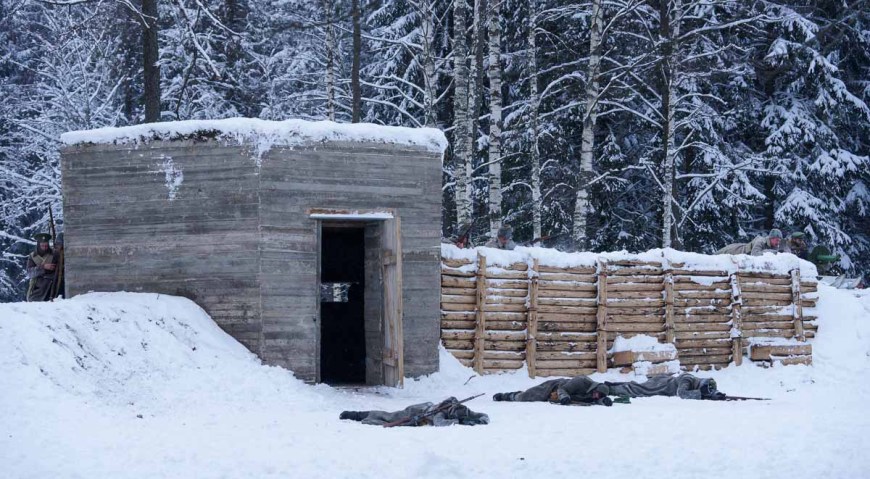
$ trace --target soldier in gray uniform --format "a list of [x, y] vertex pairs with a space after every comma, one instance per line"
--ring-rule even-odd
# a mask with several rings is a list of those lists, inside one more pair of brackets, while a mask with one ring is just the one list
[[612, 405], [612, 401], [607, 396], [614, 394], [608, 385], [596, 382], [586, 376], [580, 375], [569, 379], [567, 378], [554, 379], [546, 381], [525, 391], [521, 391], [505, 393], [498, 393], [493, 396], [493, 400], [500, 401], [541, 402], [547, 401], [564, 405], [575, 403], [597, 404], [608, 406]]
[[488, 247], [506, 250], [515, 250], [516, 244], [512, 239], [512, 228], [508, 225], [504, 225], [497, 231], [497, 237], [487, 242], [485, 246]]
[[[402, 420], [409, 420], [400, 426], [421, 426], [432, 425], [438, 427], [457, 424], [464, 425], [483, 425], [489, 423], [489, 417], [485, 414], [472, 411], [452, 396], [437, 405], [430, 402], [412, 405], [403, 410], [394, 412], [380, 411], [345, 411], [340, 414], [340, 419], [346, 419], [361, 422], [368, 425], [384, 425]], [[438, 408], [443, 409], [435, 414], [427, 414]]]
[[776, 252], [779, 248], [780, 243], [783, 237], [782, 232], [778, 229], [773, 228], [767, 236], [761, 235], [758, 236], [748, 243], [738, 243], [730, 244], [718, 250], [715, 254], [729, 254], [733, 255], [742, 254], [746, 254], [754, 256], [760, 256], [766, 251], [772, 251]]
[[727, 395], [718, 391], [716, 383], [712, 378], [699, 378], [687, 373], [683, 373], [676, 376], [665, 375], [652, 377], [643, 383], [631, 382], [605, 382], [609, 386], [610, 394], [634, 397], [665, 396], [675, 396], [683, 399], [706, 400], [724, 400]]
[[27, 257], [26, 270], [29, 280], [26, 298], [27, 302], [40, 301], [47, 301], [51, 300], [51, 292], [52, 286], [56, 278], [56, 272], [57, 258], [55, 253], [48, 244], [52, 236], [44, 232], [34, 235], [37, 245], [34, 251]]
[[685, 399], [725, 400], [726, 395], [717, 390], [715, 380], [706, 378], [702, 379], [686, 373], [677, 376], [654, 376], [644, 383], [630, 382], [612, 382], [598, 383], [586, 376], [581, 375], [568, 379], [557, 379], [549, 380], [525, 391], [506, 393], [498, 393], [493, 396], [494, 401], [548, 401], [564, 405], [575, 403], [597, 404], [609, 406], [613, 403], [608, 396], [646, 397], [651, 396], [675, 396]]

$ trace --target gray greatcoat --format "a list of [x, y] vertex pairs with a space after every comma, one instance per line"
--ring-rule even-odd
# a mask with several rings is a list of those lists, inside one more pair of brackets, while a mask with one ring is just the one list
[[57, 271], [49, 271], [44, 269], [43, 265], [47, 263], [57, 264], [57, 259], [55, 253], [49, 248], [43, 255], [35, 251], [28, 256], [26, 267], [26, 271], [29, 279], [28, 289], [26, 297], [26, 301], [47, 301], [50, 299], [52, 286], [56, 277]]
[[[653, 377], [643, 383], [631, 382], [618, 383], [607, 382], [611, 395], [623, 395], [633, 397], [664, 396], [677, 396], [684, 399], [703, 399], [700, 387], [711, 382], [708, 378], [699, 378], [689, 374], [685, 373], [677, 376], [659, 376]], [[711, 385], [711, 393], [715, 392], [715, 381]]]
[[768, 236], [761, 235], [763, 236], [758, 236], [748, 243], [735, 243], [727, 245], [716, 252], [716, 254], [730, 254], [734, 255], [739, 254], [746, 254], [754, 256], [761, 256], [765, 250], [776, 250], [770, 245]]
[[603, 397], [611, 394], [608, 386], [581, 375], [569, 379], [565, 378], [548, 380], [525, 391], [504, 394], [504, 401], [519, 401], [526, 402], [549, 401], [554, 398], [557, 402], [577, 402], [594, 402], [593, 392], [598, 392]]
[[356, 417], [348, 417], [349, 419], [358, 420], [364, 424], [371, 425], [382, 425], [423, 415], [443, 406], [449, 406], [444, 410], [417, 421], [410, 420], [401, 426], [421, 426], [425, 425], [448, 426], [456, 424], [467, 425], [480, 425], [489, 423], [489, 417], [485, 414], [472, 411], [463, 404], [460, 404], [456, 398], [452, 397], [436, 405], [430, 402], [412, 405], [400, 411], [391, 412], [374, 410], [354, 412]]

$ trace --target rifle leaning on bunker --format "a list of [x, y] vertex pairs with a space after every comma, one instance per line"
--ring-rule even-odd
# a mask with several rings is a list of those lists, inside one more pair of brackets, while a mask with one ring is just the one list
[[402, 426], [409, 423], [417, 425], [423, 419], [436, 415], [437, 413], [445, 411], [456, 405], [464, 403], [484, 395], [483, 393], [470, 397], [456, 403], [443, 404], [429, 411], [406, 418], [384, 424], [383, 427], [387, 428], [390, 427]]
[[59, 286], [63, 278], [64, 255], [62, 247], [59, 252], [57, 249], [57, 238], [55, 224], [51, 205], [49, 205], [50, 225], [50, 231], [55, 252], [58, 256], [58, 260], [55, 266], [55, 278], [50, 288], [49, 300], [53, 300], [61, 293], [59, 290]]

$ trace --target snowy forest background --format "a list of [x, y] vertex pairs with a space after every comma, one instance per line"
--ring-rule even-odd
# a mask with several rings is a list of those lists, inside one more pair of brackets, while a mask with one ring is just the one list
[[518, 242], [543, 237], [565, 249], [638, 251], [662, 246], [707, 253], [775, 227], [808, 233], [812, 243], [824, 243], [843, 256], [838, 268], [847, 273], [867, 273], [870, 261], [870, 1], [591, 0], [65, 0], [0, 0], [0, 301], [21, 299], [24, 288], [23, 266], [34, 233], [47, 230], [49, 205], [62, 226], [58, 136], [65, 131], [160, 121], [234, 117], [329, 119], [444, 129], [452, 143], [444, 162], [444, 236], [452, 235], [458, 222], [473, 220], [475, 245], [484, 242], [503, 221], [513, 226]]

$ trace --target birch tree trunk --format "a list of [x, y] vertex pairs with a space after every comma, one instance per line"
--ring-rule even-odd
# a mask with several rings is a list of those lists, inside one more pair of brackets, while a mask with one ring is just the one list
[[335, 46], [336, 48], [335, 30], [333, 22], [333, 8], [332, 0], [323, 0], [323, 5], [325, 13], [326, 51], [326, 98], [327, 102], [326, 107], [328, 120], [335, 121]]
[[662, 135], [663, 152], [662, 169], [662, 248], [672, 248], [673, 238], [673, 228], [675, 221], [673, 212], [676, 156], [674, 115], [676, 98], [675, 91], [676, 60], [674, 56], [674, 39], [679, 36], [679, 15], [682, 7], [681, 0], [661, 1], [660, 10], [660, 36], [662, 47], [661, 74], [661, 116], [663, 120]]
[[487, 0], [475, 0], [472, 29], [473, 57], [471, 64], [469, 91], [469, 102], [468, 127], [466, 140], [469, 155], [467, 193], [470, 203], [473, 196], [473, 177], [475, 158], [478, 151], [477, 141], [479, 132], [479, 120], [482, 107], [483, 87], [484, 29], [486, 24]]
[[435, 127], [435, 112], [434, 112], [437, 82], [434, 50], [435, 46], [435, 31], [434, 14], [430, 0], [423, 0], [417, 4], [421, 20], [422, 40], [422, 59], [424, 74], [424, 124], [429, 127]]
[[542, 203], [540, 177], [540, 162], [538, 138], [539, 134], [539, 106], [540, 102], [538, 86], [537, 45], [536, 39], [537, 19], [537, 0], [529, 0], [529, 11], [528, 42], [529, 48], [528, 69], [530, 88], [529, 106], [530, 110], [531, 149], [530, 154], [531, 176], [532, 210], [533, 239], [542, 238]]
[[488, 162], [489, 166], [489, 198], [488, 211], [490, 223], [490, 237], [495, 238], [502, 223], [501, 142], [502, 104], [501, 81], [501, 28], [500, 1], [494, 7], [489, 17], [488, 26], [489, 37], [488, 50], [489, 57], [488, 74], [490, 86], [490, 108]]
[[469, 123], [468, 118], [469, 101], [468, 94], [468, 50], [466, 34], [467, 23], [466, 16], [466, 0], [454, 0], [453, 60], [454, 64], [454, 100], [453, 149], [455, 164], [455, 178], [456, 184], [454, 192], [457, 211], [457, 222], [461, 224], [469, 220], [471, 215], [469, 190], [471, 165], [468, 148], [469, 143], [467, 140]]
[[587, 81], [585, 93], [585, 105], [581, 137], [580, 173], [576, 193], [572, 235], [576, 250], [584, 250], [589, 248], [587, 229], [590, 210], [589, 191], [589, 184], [593, 177], [594, 140], [598, 101], [600, 93], [600, 66], [603, 23], [602, 0], [592, 0], [592, 9], [589, 50], [590, 54], [587, 69]]

